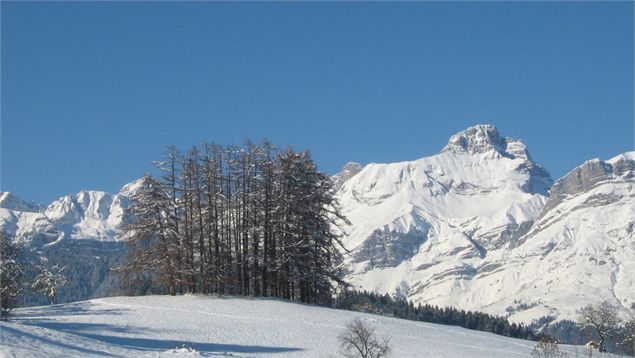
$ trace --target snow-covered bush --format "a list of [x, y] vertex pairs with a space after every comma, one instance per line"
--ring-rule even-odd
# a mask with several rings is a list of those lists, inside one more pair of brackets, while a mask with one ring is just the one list
[[15, 307], [18, 298], [23, 288], [22, 283], [23, 269], [18, 262], [19, 249], [11, 241], [10, 237], [5, 232], [0, 232], [0, 280], [1, 292], [0, 296], [1, 300], [1, 311], [0, 316], [2, 320], [6, 320], [10, 311]]
[[558, 342], [554, 340], [547, 336], [545, 336], [535, 345], [531, 353], [532, 358], [564, 358], [568, 357], [568, 354], [559, 350]]

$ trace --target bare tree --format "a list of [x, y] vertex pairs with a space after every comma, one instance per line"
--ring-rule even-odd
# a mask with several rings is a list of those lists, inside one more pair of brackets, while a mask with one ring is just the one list
[[390, 340], [386, 338], [381, 339], [375, 334], [375, 329], [367, 325], [360, 318], [356, 318], [348, 324], [345, 331], [338, 337], [343, 356], [349, 358], [374, 358], [387, 357], [391, 350]]
[[588, 305], [577, 311], [578, 315], [578, 324], [590, 334], [595, 334], [599, 337], [598, 348], [599, 352], [606, 352], [605, 340], [618, 332], [621, 321], [616, 309], [607, 302], [605, 301], [600, 304], [594, 305]]
[[49, 300], [49, 304], [54, 304], [59, 289], [67, 284], [67, 280], [63, 273], [64, 267], [60, 268], [56, 265], [49, 270], [45, 265], [41, 265], [38, 267], [39, 273], [35, 278], [31, 286], [32, 289], [45, 295]]

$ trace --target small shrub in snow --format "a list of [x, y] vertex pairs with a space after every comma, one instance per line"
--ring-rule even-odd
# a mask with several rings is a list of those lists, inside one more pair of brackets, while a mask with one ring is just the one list
[[388, 357], [391, 350], [390, 340], [386, 338], [380, 339], [375, 333], [375, 329], [367, 325], [360, 319], [357, 318], [348, 324], [345, 331], [338, 337], [343, 356], [349, 358], [375, 358]]
[[557, 342], [549, 337], [545, 336], [535, 345], [531, 353], [532, 358], [564, 358], [568, 357], [568, 353], [560, 351]]

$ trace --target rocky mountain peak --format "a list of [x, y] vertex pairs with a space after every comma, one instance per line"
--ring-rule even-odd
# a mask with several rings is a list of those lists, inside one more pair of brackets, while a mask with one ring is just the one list
[[496, 127], [490, 124], [480, 124], [468, 128], [450, 137], [447, 145], [443, 148], [443, 152], [469, 153], [470, 154], [483, 153], [494, 150], [504, 157], [525, 159], [531, 161], [530, 157], [525, 144], [521, 141], [501, 136]]
[[476, 154], [492, 152], [509, 159], [520, 159], [522, 162], [516, 170], [519, 172], [526, 172], [528, 175], [528, 180], [523, 186], [523, 190], [529, 193], [536, 194], [547, 195], [549, 189], [553, 183], [551, 176], [543, 167], [533, 161], [528, 151], [526, 146], [522, 141], [501, 136], [496, 127], [490, 124], [480, 124], [468, 128], [450, 137], [447, 145], [443, 148], [442, 152]]
[[497, 129], [493, 125], [487, 124], [481, 124], [470, 127], [451, 136], [446, 146], [442, 151], [466, 152], [471, 154], [484, 152], [493, 149], [502, 152], [506, 152], [507, 143], [507, 139], [501, 136]]

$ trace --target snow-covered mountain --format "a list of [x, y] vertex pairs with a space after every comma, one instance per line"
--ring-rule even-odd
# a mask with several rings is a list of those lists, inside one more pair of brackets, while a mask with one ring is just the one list
[[120, 192], [114, 195], [100, 191], [82, 191], [75, 195], [67, 195], [60, 198], [45, 207], [41, 205], [24, 201], [7, 192], [0, 193], [0, 229], [6, 231], [19, 242], [31, 244], [38, 246], [57, 243], [65, 239], [89, 239], [103, 241], [115, 241], [121, 227], [130, 220], [125, 211], [129, 204], [129, 197], [144, 184], [142, 178], [123, 187]]
[[[346, 280], [356, 288], [392, 294], [417, 303], [428, 303], [509, 316], [511, 320], [528, 323], [542, 316], [573, 319], [576, 309], [586, 304], [606, 300], [627, 308], [635, 308], [635, 287], [632, 276], [635, 271], [635, 189], [635, 152], [625, 153], [607, 161], [590, 160], [554, 183], [549, 173], [533, 160], [523, 142], [501, 136], [492, 125], [478, 125], [453, 135], [439, 154], [403, 163], [361, 165], [349, 162], [334, 179], [343, 213], [351, 223], [341, 228], [347, 235], [344, 243], [352, 252], [346, 259]], [[114, 252], [109, 260], [117, 260], [123, 254], [112, 247], [122, 226], [131, 219], [125, 213], [131, 194], [145, 184], [141, 179], [125, 186], [115, 195], [97, 191], [86, 191], [62, 197], [46, 207], [21, 200], [9, 193], [0, 193], [0, 228], [31, 247], [49, 249], [49, 257], [63, 258], [70, 244], [76, 252], [81, 242], [86, 246], [80, 271], [87, 267], [92, 256], [104, 259], [104, 252]], [[97, 252], [91, 243], [96, 240], [105, 244]]]
[[511, 320], [528, 322], [545, 315], [561, 318], [574, 318], [576, 308], [605, 300], [630, 308], [635, 300], [632, 277], [635, 267], [633, 184], [633, 153], [627, 153], [605, 162], [595, 160], [586, 163], [561, 179], [551, 188], [553, 182], [548, 172], [532, 160], [526, 147], [521, 141], [502, 137], [492, 125], [477, 125], [454, 135], [439, 154], [409, 162], [367, 165], [353, 174], [347, 170], [337, 196], [351, 224], [342, 228], [348, 235], [345, 243], [352, 253], [347, 262], [347, 279], [355, 288], [390, 293], [417, 303], [429, 303], [510, 315]]

